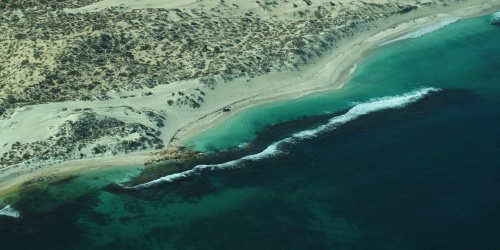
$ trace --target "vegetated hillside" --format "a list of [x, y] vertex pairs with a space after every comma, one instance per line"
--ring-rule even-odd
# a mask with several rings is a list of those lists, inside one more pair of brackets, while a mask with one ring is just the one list
[[[357, 31], [371, 28], [374, 21], [393, 15], [399, 15], [417, 9], [420, 5], [391, 0], [380, 4], [367, 2], [281, 1], [256, 1], [255, 6], [263, 11], [259, 14], [249, 11], [243, 11], [237, 15], [227, 15], [231, 11], [235, 11], [239, 8], [237, 4], [227, 4], [222, 1], [209, 11], [202, 8], [176, 9], [148, 9], [123, 11], [119, 8], [113, 8], [98, 12], [68, 14], [60, 8], [84, 6], [92, 1], [3, 1], [0, 14], [0, 116], [13, 107], [29, 104], [79, 99], [106, 98], [105, 93], [111, 89], [152, 87], [161, 84], [190, 79], [199, 79], [202, 84], [212, 87], [218, 82], [230, 80], [237, 77], [252, 77], [273, 71], [296, 69], [335, 47], [336, 40], [351, 36]], [[284, 18], [273, 17], [273, 12], [277, 10], [287, 4], [289, 10]]]

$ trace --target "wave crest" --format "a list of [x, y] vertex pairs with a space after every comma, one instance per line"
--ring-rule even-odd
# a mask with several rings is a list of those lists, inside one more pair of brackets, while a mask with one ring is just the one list
[[325, 124], [313, 129], [303, 131], [296, 133], [289, 137], [274, 143], [261, 152], [256, 154], [245, 156], [239, 159], [233, 160], [225, 163], [208, 165], [198, 165], [190, 170], [162, 177], [152, 181], [131, 187], [127, 187], [127, 189], [136, 189], [138, 190], [154, 186], [163, 183], [170, 182], [196, 174], [205, 169], [212, 170], [232, 168], [240, 167], [245, 161], [256, 161], [286, 153], [283, 148], [286, 145], [294, 144], [303, 140], [313, 138], [320, 134], [334, 129], [341, 125], [353, 120], [361, 116], [369, 114], [378, 111], [398, 108], [402, 108], [409, 104], [417, 101], [423, 98], [432, 92], [436, 92], [440, 89], [432, 88], [425, 88], [419, 90], [407, 93], [399, 96], [395, 96], [372, 99], [366, 102], [357, 104], [344, 114], [332, 118]]
[[389, 44], [399, 41], [403, 40], [410, 39], [418, 38], [436, 31], [441, 29], [445, 27], [458, 21], [461, 18], [449, 18], [451, 19], [446, 19], [434, 24], [418, 29], [407, 34], [392, 40], [386, 41], [379, 44], [379, 46], [383, 46]]
[[9, 205], [6, 206], [6, 207], [1, 210], [0, 211], [0, 216], [6, 216], [16, 218], [16, 219], [21, 217], [20, 212], [16, 210]]
[[202, 170], [208, 169], [211, 170], [223, 169], [234, 168], [238, 167], [246, 161], [255, 161], [279, 155], [284, 152], [277, 148], [286, 140], [282, 140], [274, 143], [261, 152], [256, 154], [246, 156], [239, 159], [219, 164], [203, 165], [196, 165], [193, 169], [189, 170], [179, 173], [168, 175], [146, 183], [141, 184], [131, 187], [125, 187], [128, 189], [134, 189], [138, 190], [154, 186], [163, 183], [173, 182], [179, 179], [191, 176], [197, 174]]

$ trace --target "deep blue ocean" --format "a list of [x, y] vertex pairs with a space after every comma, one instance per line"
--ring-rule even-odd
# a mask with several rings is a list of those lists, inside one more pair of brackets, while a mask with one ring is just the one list
[[[188, 144], [210, 154], [186, 161], [161, 164], [145, 171], [143, 167], [85, 173], [54, 183], [41, 183], [0, 199], [0, 209], [8, 205], [20, 212], [20, 219], [0, 215], [0, 249], [322, 249], [472, 249], [499, 250], [500, 243], [500, 27], [491, 26], [490, 15], [460, 20], [446, 26], [438, 24], [414, 32], [412, 38], [392, 42], [382, 46], [375, 45], [369, 55], [357, 65], [357, 69], [342, 89], [252, 108], [192, 139]], [[115, 183], [121, 183], [132, 188], [125, 188]]]

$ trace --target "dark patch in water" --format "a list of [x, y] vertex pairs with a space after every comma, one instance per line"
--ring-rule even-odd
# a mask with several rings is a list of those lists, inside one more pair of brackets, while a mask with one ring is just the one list
[[59, 179], [55, 181], [51, 181], [47, 184], [51, 185], [54, 185], [65, 184], [75, 180], [79, 178], [79, 176], [73, 175], [71, 176], [67, 176]]
[[[148, 169], [144, 174], [126, 184], [132, 186], [153, 180], [164, 176], [189, 170], [198, 165], [206, 165], [223, 163], [261, 152], [271, 144], [275, 142], [288, 137], [292, 134], [301, 131], [314, 128], [327, 123], [330, 119], [346, 113], [348, 109], [334, 113], [316, 116], [305, 117], [295, 120], [272, 125], [268, 127], [261, 133], [259, 133], [255, 140], [245, 147], [222, 151], [185, 160], [165, 162], [164, 164], [159, 164], [154, 168]], [[356, 125], [357, 129], [371, 129], [379, 118], [386, 122], [395, 122], [388, 120], [386, 113], [399, 112], [415, 114], [426, 113], [432, 109], [449, 106], [453, 102], [470, 100], [475, 98], [473, 93], [464, 89], [447, 89], [428, 95], [416, 103], [412, 103], [400, 110], [396, 109], [383, 110], [362, 116], [342, 126], [332, 133], [339, 133], [338, 130], [347, 127]], [[188, 187], [191, 185], [208, 193], [214, 191], [211, 187], [210, 183], [205, 182], [205, 178], [196, 175], [179, 179], [172, 183], [167, 182], [148, 189], [163, 189], [167, 186], [173, 186], [171, 192], [175, 192], [175, 189], [182, 190], [192, 190]], [[262, 171], [249, 168], [244, 168], [225, 172], [221, 175], [230, 175], [237, 179], [242, 176], [249, 179], [255, 179], [246, 175], [251, 174], [256, 171]], [[111, 184], [103, 189], [107, 191], [127, 193], [134, 192], [134, 190], [128, 189], [124, 189], [120, 186]], [[293, 162], [293, 156], [285, 157], [274, 157], [272, 161]], [[203, 196], [203, 192], [198, 195], [193, 195], [183, 194], [184, 197], [196, 197]], [[211, 175], [209, 170], [203, 170], [201, 175]], [[262, 165], [261, 163], [255, 164], [249, 162], [248, 165]]]
[[[263, 132], [259, 134], [253, 142], [242, 148], [234, 148], [213, 153], [194, 157], [189, 159], [172, 161], [166, 161], [147, 168], [141, 175], [124, 184], [126, 186], [133, 186], [154, 180], [160, 177], [189, 170], [198, 165], [205, 165], [218, 164], [238, 159], [248, 155], [256, 154], [262, 151], [274, 142], [284, 138], [296, 132], [312, 128], [325, 123], [332, 117], [344, 113], [345, 111], [332, 114], [328, 114], [317, 116], [306, 117], [273, 125], [266, 128]], [[111, 192], [129, 192], [132, 190], [125, 190], [119, 185], [111, 184], [102, 189]], [[182, 182], [186, 182], [196, 178], [196, 176], [192, 176], [176, 182], [175, 186]], [[159, 186], [169, 185], [169, 183], [164, 183]]]
[[[68, 249], [68, 246], [73, 246], [84, 245], [86, 239], [82, 230], [76, 223], [81, 214], [86, 213], [92, 205], [98, 202], [96, 190], [88, 194], [77, 197], [72, 197], [75, 199], [61, 204], [61, 201], [56, 202], [56, 197], [52, 197], [48, 195], [46, 190], [35, 190], [35, 188], [30, 188], [29, 192], [22, 192], [21, 198], [17, 203], [16, 207], [22, 204], [22, 218], [5, 223], [1, 220], [0, 227], [0, 236], [1, 248], [6, 250], [15, 249]], [[43, 208], [37, 210], [37, 205]], [[42, 198], [38, 195], [46, 195]], [[50, 207], [50, 211], [46, 209]]]

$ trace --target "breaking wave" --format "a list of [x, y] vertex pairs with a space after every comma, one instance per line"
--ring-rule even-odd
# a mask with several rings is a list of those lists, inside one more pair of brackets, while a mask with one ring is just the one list
[[500, 19], [500, 12], [495, 12], [497, 13], [492, 14], [492, 17], [498, 19]]
[[199, 173], [199, 171], [206, 169], [212, 170], [230, 168], [235, 168], [237, 167], [246, 161], [256, 161], [262, 159], [267, 158], [281, 154], [284, 152], [278, 149], [278, 148], [286, 139], [274, 143], [261, 152], [256, 154], [246, 156], [239, 159], [230, 161], [225, 163], [218, 164], [204, 165], [196, 165], [193, 169], [189, 170], [179, 173], [168, 175], [152, 181], [131, 187], [126, 187], [129, 189], [135, 189], [139, 190], [157, 185], [161, 183], [174, 182], [175, 180], [190, 176]]
[[389, 109], [402, 108], [411, 103], [418, 101], [432, 92], [436, 92], [440, 89], [432, 88], [425, 88], [419, 90], [407, 93], [402, 95], [372, 99], [366, 102], [357, 104], [344, 114], [331, 118], [327, 123], [316, 128], [299, 132], [272, 144], [262, 151], [256, 154], [245, 156], [239, 159], [234, 160], [219, 164], [203, 165], [196, 165], [193, 169], [179, 173], [168, 175], [152, 181], [131, 187], [126, 187], [129, 189], [142, 189], [154, 186], [163, 183], [170, 182], [196, 174], [199, 174], [201, 170], [212, 170], [232, 168], [236, 168], [242, 166], [245, 162], [252, 161], [257, 161], [286, 153], [285, 146], [294, 144], [303, 140], [313, 138], [322, 133], [336, 129], [339, 126], [355, 119], [361, 116], [369, 114], [378, 111]]
[[386, 41], [379, 44], [379, 46], [383, 46], [389, 44], [399, 41], [403, 40], [410, 39], [418, 38], [436, 31], [441, 29], [445, 27], [458, 21], [461, 18], [449, 18], [451, 19], [446, 19], [434, 24], [418, 29], [407, 34], [392, 40]]
[[21, 217], [20, 212], [16, 210], [9, 205], [4, 208], [0, 210], [0, 216], [6, 216], [16, 218], [16, 219]]
[[497, 13], [492, 14], [491, 21], [492, 24], [496, 25], [500, 25], [500, 12], [495, 12]]

